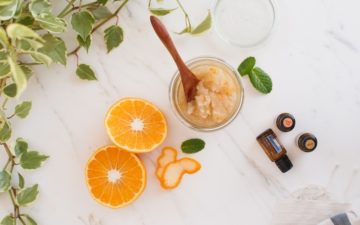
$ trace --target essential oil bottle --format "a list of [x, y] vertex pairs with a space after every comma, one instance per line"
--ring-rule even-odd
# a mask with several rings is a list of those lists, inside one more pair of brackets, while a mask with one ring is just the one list
[[260, 145], [270, 160], [274, 162], [280, 170], [284, 173], [290, 170], [293, 166], [290, 160], [286, 154], [287, 152], [283, 145], [281, 144], [280, 143], [272, 129], [268, 129], [257, 137], [257, 140]]
[[277, 118], [276, 123], [277, 127], [280, 131], [287, 132], [288, 132], [294, 129], [296, 121], [295, 120], [294, 116], [288, 113], [281, 113]]
[[297, 145], [302, 151], [307, 152], [311, 152], [315, 150], [317, 146], [318, 142], [316, 136], [310, 133], [304, 133], [300, 135], [299, 135], [297, 139], [296, 138], [296, 143]]

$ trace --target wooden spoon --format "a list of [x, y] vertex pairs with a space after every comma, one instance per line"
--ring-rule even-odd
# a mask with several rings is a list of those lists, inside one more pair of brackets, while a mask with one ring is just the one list
[[180, 74], [182, 83], [183, 85], [185, 95], [187, 102], [194, 100], [196, 93], [196, 87], [199, 81], [199, 80], [191, 71], [186, 65], [182, 59], [177, 51], [175, 46], [166, 28], [163, 24], [158, 18], [154, 16], [150, 16], [150, 19], [152, 26], [159, 38], [168, 50], [176, 64]]

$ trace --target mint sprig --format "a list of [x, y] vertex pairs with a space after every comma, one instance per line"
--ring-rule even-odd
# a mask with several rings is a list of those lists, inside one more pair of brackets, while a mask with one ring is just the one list
[[192, 154], [201, 151], [205, 146], [205, 142], [203, 140], [195, 138], [196, 139], [190, 139], [183, 142], [181, 146], [182, 152], [189, 154]]
[[272, 90], [272, 81], [270, 77], [265, 71], [258, 67], [255, 67], [256, 61], [255, 57], [248, 57], [239, 65], [238, 70], [241, 76], [245, 76], [248, 75], [250, 79], [250, 81], [255, 89], [264, 94], [269, 94]]

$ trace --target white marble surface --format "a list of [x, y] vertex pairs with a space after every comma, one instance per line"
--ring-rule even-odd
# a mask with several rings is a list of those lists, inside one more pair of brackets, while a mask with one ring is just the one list
[[[168, 99], [168, 86], [176, 67], [149, 25], [145, 0], [131, 0], [127, 7], [120, 15], [120, 23], [125, 31], [125, 42], [117, 49], [106, 55], [101, 32], [96, 32], [93, 46], [88, 54], [81, 50], [80, 61], [90, 63], [98, 75], [98, 82], [83, 82], [74, 75], [75, 59], [70, 60], [67, 67], [36, 68], [37, 76], [32, 79], [23, 99], [30, 99], [34, 102], [31, 114], [26, 120], [16, 120], [14, 124], [17, 134], [29, 140], [32, 147], [52, 156], [40, 171], [26, 173], [29, 183], [40, 183], [40, 197], [35, 204], [25, 210], [33, 215], [43, 225], [78, 225], [89, 224], [89, 217], [93, 217], [103, 225], [131, 225], [135, 224], [156, 225], [209, 225], [228, 224], [266, 225], [270, 223], [275, 203], [295, 190], [311, 184], [324, 186], [340, 201], [349, 202], [360, 198], [360, 150], [358, 142], [360, 138], [360, 41], [360, 2], [356, 0], [306, 0], [300, 1], [278, 0], [278, 21], [276, 29], [270, 39], [263, 45], [250, 49], [239, 49], [223, 43], [213, 31], [199, 37], [175, 36], [175, 41], [184, 59], [205, 55], [215, 56], [224, 59], [235, 67], [248, 55], [257, 56], [258, 64], [272, 76], [274, 87], [271, 95], [263, 96], [254, 91], [247, 79], [243, 79], [246, 93], [244, 106], [238, 118], [226, 129], [213, 133], [197, 133], [183, 126], [172, 113]], [[171, 191], [162, 190], [154, 175], [154, 162], [160, 150], [141, 156], [145, 163], [149, 175], [147, 189], [136, 202], [125, 208], [116, 210], [105, 208], [94, 201], [90, 196], [84, 181], [84, 168], [87, 160], [96, 148], [109, 143], [103, 124], [105, 112], [114, 101], [125, 96], [135, 96], [147, 98], [159, 106], [168, 117], [169, 133], [164, 145], [179, 146], [183, 140], [193, 137], [200, 137], [207, 141], [207, 149], [193, 156], [204, 166], [196, 175], [186, 177], [179, 188]], [[285, 111], [293, 113], [297, 120], [297, 128], [288, 134], [277, 132], [294, 164], [294, 169], [283, 175], [268, 159], [255, 140], [256, 136], [264, 130], [274, 126], [273, 121], [278, 114]], [[310, 131], [317, 135], [319, 142], [318, 150], [307, 155], [295, 148], [294, 137], [302, 131]], [[195, 22], [206, 16], [206, 9], [212, 7], [213, 1], [205, 0], [183, 0]], [[164, 22], [173, 30], [180, 29], [183, 21], [180, 12], [164, 18]], [[10, 210], [7, 196], [0, 196], [0, 215]], [[72, 42], [67, 47], [72, 49]]]

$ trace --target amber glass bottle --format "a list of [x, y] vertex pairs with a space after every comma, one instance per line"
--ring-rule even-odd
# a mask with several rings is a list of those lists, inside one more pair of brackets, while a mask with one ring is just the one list
[[257, 137], [257, 140], [260, 145], [271, 161], [275, 162], [279, 169], [284, 173], [290, 170], [293, 166], [290, 160], [286, 154], [287, 152], [285, 148], [280, 143], [272, 129], [268, 129]]

